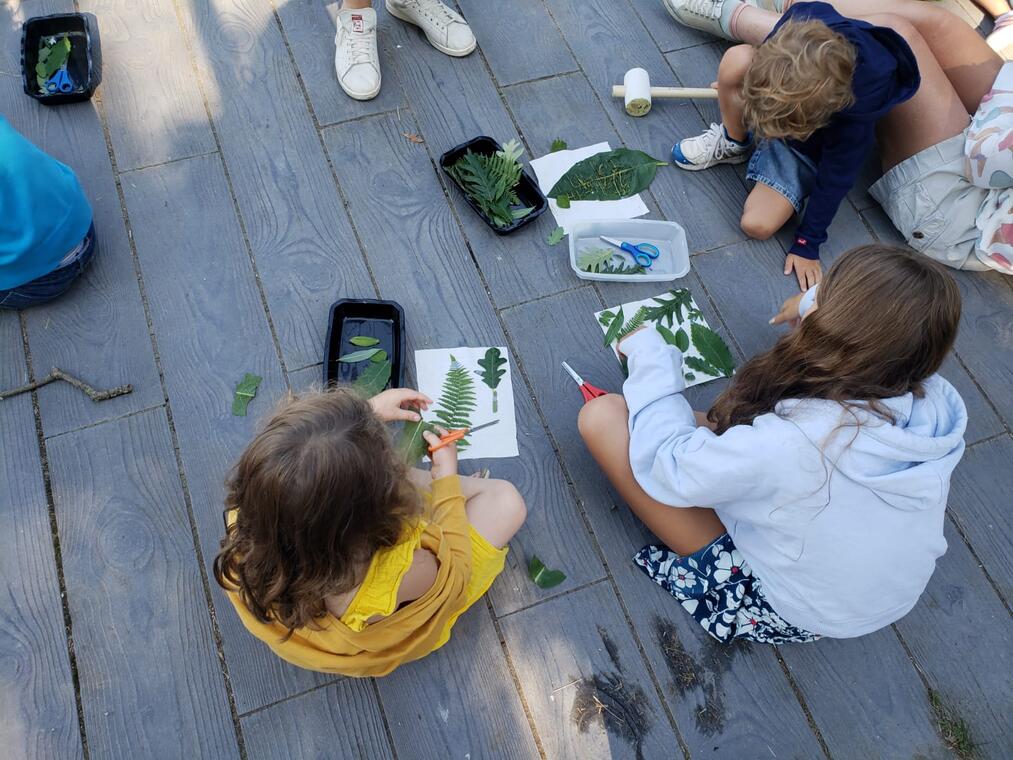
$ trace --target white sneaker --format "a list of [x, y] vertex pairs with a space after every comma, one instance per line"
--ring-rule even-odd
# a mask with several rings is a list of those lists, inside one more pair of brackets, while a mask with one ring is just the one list
[[752, 147], [751, 141], [740, 143], [732, 140], [726, 135], [723, 125], [712, 123], [707, 131], [699, 136], [685, 139], [674, 145], [672, 151], [673, 163], [680, 168], [691, 171], [703, 170], [718, 164], [739, 164], [745, 162], [749, 157]]
[[470, 54], [476, 47], [476, 40], [465, 19], [438, 0], [385, 0], [386, 9], [392, 16], [421, 28], [432, 46], [449, 56], [460, 57]]
[[338, 12], [335, 42], [335, 69], [340, 86], [351, 97], [358, 100], [369, 100], [379, 93], [381, 85], [381, 75], [377, 51], [376, 12], [371, 7], [362, 9], [343, 9]]
[[739, 4], [739, 0], [662, 0], [664, 7], [676, 21], [686, 26], [703, 31], [728, 40], [733, 40], [728, 30], [728, 23], [734, 7]]
[[996, 18], [996, 22], [992, 32], [987, 36], [986, 41], [991, 48], [1003, 58], [1008, 61], [1013, 59], [1013, 12], [1009, 12]]

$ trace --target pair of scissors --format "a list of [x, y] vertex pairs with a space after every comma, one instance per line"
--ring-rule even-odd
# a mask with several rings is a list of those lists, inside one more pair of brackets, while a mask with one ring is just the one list
[[607, 391], [596, 387], [584, 381], [582, 377], [574, 371], [570, 365], [565, 361], [561, 363], [563, 368], [577, 384], [583, 396], [585, 404], [595, 398], [606, 395]]
[[452, 443], [454, 443], [470, 434], [489, 427], [493, 425], [498, 424], [499, 420], [497, 419], [471, 428], [457, 429], [451, 430], [441, 437], [439, 443], [434, 445], [430, 446], [428, 450], [430, 454]]
[[638, 265], [644, 268], [649, 268], [660, 255], [660, 251], [655, 245], [645, 242], [637, 244], [603, 236], [600, 236], [600, 239], [630, 254]]
[[64, 93], [70, 93], [74, 88], [74, 84], [67, 71], [66, 66], [64, 66], [56, 71], [52, 77], [46, 83], [46, 90], [50, 93], [55, 93], [58, 91]]

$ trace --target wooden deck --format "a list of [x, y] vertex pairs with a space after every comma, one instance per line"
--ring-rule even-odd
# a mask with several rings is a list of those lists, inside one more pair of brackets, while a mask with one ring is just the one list
[[[609, 489], [579, 440], [574, 421], [581, 399], [558, 365], [569, 358], [596, 384], [617, 389], [622, 377], [590, 314], [601, 307], [658, 293], [658, 285], [593, 285], [572, 276], [562, 247], [547, 247], [551, 215], [508, 238], [491, 235], [436, 169], [442, 151], [478, 133], [523, 140], [530, 156], [544, 154], [555, 137], [575, 146], [605, 139], [665, 156], [674, 138], [695, 133], [715, 116], [713, 104], [661, 103], [648, 118], [632, 120], [606, 94], [628, 67], [644, 65], [657, 82], [710, 83], [721, 46], [669, 21], [658, 0], [458, 0], [479, 38], [480, 51], [460, 61], [443, 56], [380, 8], [384, 87], [376, 101], [357, 104], [340, 93], [332, 69], [333, 6], [311, 0], [5, 0], [0, 3], [0, 111], [29, 138], [77, 171], [94, 205], [101, 250], [88, 274], [66, 299], [22, 314], [0, 313], [0, 388], [15, 387], [60, 365], [99, 387], [133, 383], [134, 393], [99, 405], [60, 384], [0, 404], [0, 751], [8, 758], [647, 758], [949, 758], [965, 727], [978, 758], [1007, 758], [1013, 753], [1013, 634], [1009, 604], [1013, 590], [1013, 281], [996, 274], [957, 275], [965, 299], [962, 332], [943, 373], [962, 393], [970, 412], [966, 456], [955, 474], [946, 529], [949, 546], [919, 606], [896, 625], [863, 639], [798, 646], [716, 646], [630, 559], [650, 537]], [[407, 310], [409, 346], [508, 345], [520, 371], [514, 375], [521, 457], [488, 463], [522, 490], [531, 512], [489, 597], [463, 617], [445, 649], [377, 681], [327, 677], [287, 666], [246, 633], [208, 573], [221, 531], [222, 478], [261, 415], [286, 388], [304, 388], [318, 379], [328, 304], [345, 296], [396, 299]], [[741, 360], [777, 338], [765, 320], [796, 285], [779, 271], [785, 240], [746, 242], [736, 222], [746, 190], [742, 170], [725, 167], [699, 174], [662, 169], [646, 198], [654, 214], [685, 225], [694, 256], [685, 284]], [[43, 109], [19, 91], [17, 49], [23, 18], [78, 8], [100, 17], [106, 79], [93, 103]], [[898, 235], [860, 187], [834, 221], [826, 254]], [[265, 377], [248, 419], [229, 415], [232, 387], [247, 370]], [[526, 579], [524, 559], [534, 552], [569, 574], [565, 584], [543, 592]], [[719, 381], [690, 390], [691, 401], [704, 408], [723, 387]]]

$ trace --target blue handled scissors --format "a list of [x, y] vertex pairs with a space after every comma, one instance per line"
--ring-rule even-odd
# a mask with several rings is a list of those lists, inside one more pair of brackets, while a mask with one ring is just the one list
[[638, 265], [644, 268], [649, 268], [660, 255], [659, 249], [654, 244], [643, 242], [645, 243], [634, 244], [616, 239], [603, 236], [600, 236], [600, 239], [630, 254]]
[[46, 90], [50, 93], [55, 93], [58, 91], [64, 93], [70, 93], [74, 88], [74, 84], [67, 71], [65, 66], [55, 72], [53, 76], [46, 82]]

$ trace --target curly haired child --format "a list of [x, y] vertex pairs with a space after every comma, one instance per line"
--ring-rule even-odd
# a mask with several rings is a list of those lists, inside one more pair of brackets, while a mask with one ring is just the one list
[[[381, 676], [409, 661], [423, 657], [447, 642], [456, 619], [486, 592], [505, 564], [506, 545], [525, 520], [525, 503], [508, 481], [458, 477], [456, 445], [448, 445], [433, 453], [431, 472], [408, 468], [395, 448], [384, 422], [420, 419], [409, 407], [425, 410], [432, 401], [415, 390], [393, 389], [366, 400], [350, 388], [286, 397], [242, 454], [227, 483], [226, 533], [214, 563], [215, 580], [224, 588], [246, 628], [284, 660], [307, 669], [356, 676]], [[426, 432], [430, 445], [440, 438]]]

